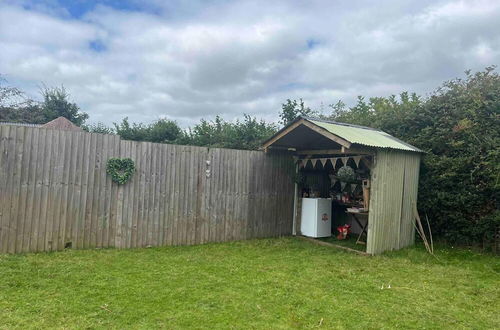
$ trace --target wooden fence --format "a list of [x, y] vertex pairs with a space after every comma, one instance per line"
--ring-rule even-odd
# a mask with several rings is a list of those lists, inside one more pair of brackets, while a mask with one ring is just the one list
[[[122, 141], [118, 136], [6, 125], [0, 127], [0, 253], [12, 253], [61, 250], [67, 247], [77, 248], [134, 247], [206, 243], [262, 237], [271, 237], [291, 234], [293, 206], [293, 163], [287, 155], [267, 155], [261, 152], [172, 145], [142, 142]], [[131, 180], [124, 185], [114, 184], [106, 173], [107, 160], [112, 157], [133, 158], [137, 169]]]

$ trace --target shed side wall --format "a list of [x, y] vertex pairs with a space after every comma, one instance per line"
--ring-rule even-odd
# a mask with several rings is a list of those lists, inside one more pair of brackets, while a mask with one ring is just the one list
[[370, 207], [368, 230], [367, 249], [367, 253], [376, 254], [385, 251], [395, 249], [398, 245], [400, 229], [401, 205], [403, 191], [404, 159], [399, 152], [388, 150], [378, 150], [375, 159], [375, 165], [372, 172]]
[[400, 237], [399, 244], [399, 249], [414, 244], [415, 238], [414, 212], [415, 212], [418, 194], [419, 171], [420, 167], [420, 154], [407, 153], [405, 159], [405, 169], [403, 197], [401, 223]]
[[378, 149], [376, 156], [375, 163], [372, 173], [371, 194], [367, 246], [367, 253], [376, 254], [391, 250], [398, 249], [413, 244], [414, 240], [413, 217], [413, 208], [416, 203], [418, 184], [418, 172], [420, 161], [420, 154], [411, 153], [386, 149]]

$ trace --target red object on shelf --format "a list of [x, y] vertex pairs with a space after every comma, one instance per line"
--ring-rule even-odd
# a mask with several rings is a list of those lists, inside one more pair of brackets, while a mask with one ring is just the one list
[[341, 240], [346, 239], [346, 238], [351, 231], [351, 229], [350, 231], [351, 225], [349, 225], [345, 224], [347, 225], [337, 227], [337, 231], [340, 233], [337, 235], [337, 239]]

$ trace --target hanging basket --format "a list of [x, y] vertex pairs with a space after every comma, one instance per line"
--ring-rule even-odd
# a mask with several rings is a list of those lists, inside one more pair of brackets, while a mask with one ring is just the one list
[[344, 166], [340, 168], [337, 173], [337, 177], [340, 181], [348, 183], [351, 182], [355, 182], [356, 180], [356, 175], [354, 169], [349, 166]]

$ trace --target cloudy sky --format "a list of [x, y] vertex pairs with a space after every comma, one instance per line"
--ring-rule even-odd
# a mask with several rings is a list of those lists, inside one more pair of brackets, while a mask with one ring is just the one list
[[303, 98], [312, 108], [328, 110], [327, 105], [341, 99], [348, 104], [353, 104], [357, 95], [385, 96], [407, 90], [425, 94], [436, 88], [442, 81], [461, 76], [466, 69], [479, 70], [500, 61], [500, 1], [407, 1], [403, 0], [381, 1], [288, 1], [152, 0], [106, 1], [72, 0], [18, 1], [0, 0], [0, 73], [12, 85], [18, 86], [35, 98], [42, 83], [51, 86], [64, 85], [83, 110], [89, 113], [92, 122], [100, 121], [110, 124], [127, 116], [134, 121], [148, 122], [165, 117], [176, 120], [183, 126], [191, 125], [203, 117], [209, 119], [219, 114], [228, 119], [240, 117], [245, 113], [269, 120], [276, 120], [282, 103], [288, 98]]

